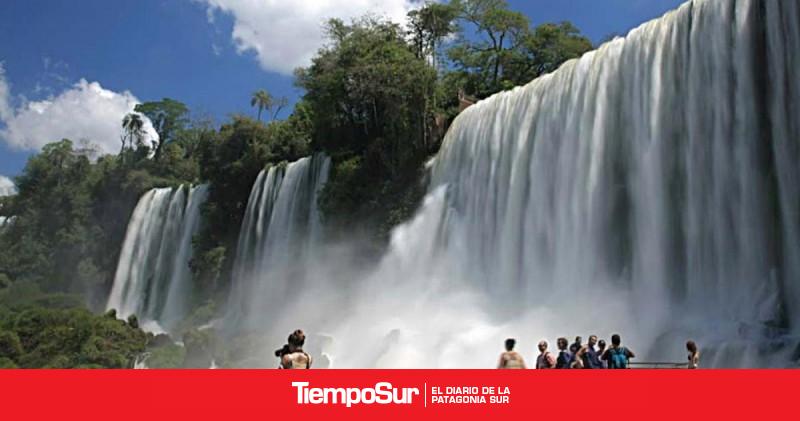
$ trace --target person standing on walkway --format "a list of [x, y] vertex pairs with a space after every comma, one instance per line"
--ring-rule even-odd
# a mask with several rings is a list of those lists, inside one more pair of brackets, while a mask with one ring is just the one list
[[576, 356], [576, 360], [580, 360], [584, 369], [596, 369], [603, 368], [598, 352], [595, 348], [597, 344], [598, 339], [596, 335], [590, 335], [587, 345], [581, 347]]
[[546, 341], [542, 340], [538, 345], [540, 353], [537, 358], [536, 363], [536, 369], [552, 369], [556, 368], [556, 360], [554, 356], [548, 350], [547, 352], [548, 344]]
[[605, 353], [602, 357], [602, 359], [608, 362], [608, 367], [611, 369], [625, 369], [629, 368], [629, 363], [630, 359], [635, 358], [635, 354], [630, 350], [622, 345], [620, 335], [614, 334], [611, 339], [612, 345]]
[[557, 344], [559, 352], [556, 362], [556, 369], [570, 369], [573, 357], [573, 355], [568, 349], [568, 340], [563, 337], [557, 339]]
[[698, 369], [700, 362], [700, 353], [697, 346], [695, 342], [690, 340], [686, 343], [686, 347], [688, 352], [688, 369]]
[[600, 365], [599, 369], [600, 368], [604, 369], [609, 367], [608, 366], [606, 362], [602, 360], [602, 356], [605, 352], [607, 348], [606, 342], [604, 340], [600, 340], [598, 341], [597, 350], [597, 357]]
[[276, 350], [276, 356], [279, 356], [281, 360], [280, 368], [287, 369], [310, 369], [312, 362], [310, 355], [303, 351], [303, 346], [306, 338], [304, 332], [298, 329], [289, 335], [287, 342], [289, 342], [280, 350]]
[[522, 356], [514, 350], [516, 339], [510, 338], [505, 341], [505, 347], [506, 351], [501, 354], [498, 364], [498, 369], [526, 369], [526, 365]]

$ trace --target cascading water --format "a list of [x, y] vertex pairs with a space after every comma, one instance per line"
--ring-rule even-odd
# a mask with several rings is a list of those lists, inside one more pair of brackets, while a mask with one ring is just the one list
[[[457, 117], [432, 168], [430, 193], [415, 219], [394, 232], [390, 250], [374, 274], [362, 280], [317, 278], [307, 281], [299, 298], [270, 303], [270, 315], [285, 314], [291, 325], [263, 317], [276, 344], [297, 325], [329, 338], [326, 351], [336, 367], [491, 367], [505, 337], [518, 337], [521, 351], [533, 356], [537, 340], [559, 336], [622, 333], [624, 341], [644, 359], [685, 360], [684, 341], [692, 337], [703, 345], [705, 366], [784, 366], [796, 364], [800, 314], [800, 80], [792, 75], [800, 66], [800, 1], [694, 0], [663, 16], [527, 85], [480, 102]], [[268, 257], [248, 246], [262, 268], [299, 263], [284, 251]], [[279, 174], [261, 176], [253, 194], [262, 193], [261, 203], [272, 203]], [[249, 208], [242, 241], [249, 244], [248, 236], [263, 230]], [[284, 291], [289, 284], [280, 280], [270, 291]], [[253, 275], [252, 265], [238, 271]]]
[[191, 276], [189, 265], [192, 253], [192, 239], [200, 225], [200, 208], [207, 198], [207, 186], [203, 185], [192, 188], [182, 186], [175, 189], [165, 188], [150, 190], [140, 200], [131, 217], [119, 261], [112, 290], [107, 305], [107, 309], [116, 309], [119, 317], [126, 318], [131, 315], [136, 315], [146, 329], [157, 331], [170, 330], [186, 316], [192, 293]]
[[273, 166], [260, 172], [251, 192], [239, 239], [234, 270], [234, 277], [227, 319], [227, 326], [245, 330], [258, 329], [276, 317], [282, 302], [292, 298], [292, 291], [302, 289], [306, 266], [314, 259], [322, 238], [320, 218], [317, 203], [318, 194], [327, 180], [330, 167], [330, 158], [317, 154], [286, 165]]

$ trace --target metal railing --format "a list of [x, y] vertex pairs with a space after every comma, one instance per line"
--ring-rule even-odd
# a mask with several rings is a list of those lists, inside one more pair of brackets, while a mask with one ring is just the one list
[[633, 369], [688, 369], [688, 363], [662, 362], [629, 362], [629, 367]]

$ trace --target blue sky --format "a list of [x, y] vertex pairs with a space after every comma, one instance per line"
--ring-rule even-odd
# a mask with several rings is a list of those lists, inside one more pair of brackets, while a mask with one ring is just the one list
[[[27, 158], [45, 143], [65, 137], [85, 136], [110, 151], [119, 143], [114, 137], [121, 118], [136, 102], [171, 97], [187, 103], [195, 115], [211, 117], [220, 122], [233, 113], [251, 113], [249, 97], [254, 90], [264, 88], [277, 95], [295, 97], [301, 94], [293, 85], [290, 69], [305, 62], [320, 44], [319, 21], [327, 16], [347, 17], [370, 10], [393, 17], [403, 16], [409, 0], [329, 0], [323, 4], [312, 0], [279, 1], [211, 0], [12, 0], [0, 2], [0, 138], [0, 175], [13, 177], [21, 171]], [[570, 20], [596, 42], [611, 33], [623, 33], [678, 6], [683, 0], [510, 0], [511, 7], [528, 15], [534, 23]], [[74, 116], [75, 110], [82, 110], [83, 118]]]

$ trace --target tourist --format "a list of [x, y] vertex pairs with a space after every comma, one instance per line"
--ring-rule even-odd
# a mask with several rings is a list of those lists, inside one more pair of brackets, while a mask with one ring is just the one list
[[689, 352], [688, 357], [688, 369], [698, 369], [700, 361], [700, 353], [695, 342], [690, 340], [686, 344], [687, 351]]
[[498, 369], [527, 369], [523, 358], [519, 353], [513, 351], [517, 340], [510, 338], [505, 341], [505, 347], [506, 351], [501, 354], [498, 364]]
[[572, 359], [570, 363], [570, 368], [583, 368], [582, 362], [576, 357], [578, 352], [582, 347], [582, 340], [581, 336], [576, 336], [574, 343], [570, 345], [569, 350], [572, 356]]
[[621, 339], [619, 334], [613, 334], [611, 340], [612, 344], [611, 348], [606, 351], [602, 357], [602, 359], [608, 363], [608, 368], [615, 369], [625, 369], [629, 367], [629, 361], [631, 358], [635, 358], [635, 354], [625, 347], [621, 345]]
[[570, 347], [570, 351], [573, 355], [574, 356], [582, 347], [582, 340], [581, 336], [576, 336], [575, 341]]
[[566, 338], [562, 337], [557, 339], [557, 345], [559, 352], [556, 362], [556, 369], [567, 369], [571, 368], [571, 363], [573, 358], [573, 354], [568, 351], [568, 341]]
[[603, 369], [607, 368], [607, 366], [606, 362], [601, 359], [602, 355], [605, 353], [606, 349], [607, 346], [605, 341], [603, 340], [599, 340], [598, 342], [597, 355], [600, 366], [599, 368], [603, 368]]
[[554, 369], [556, 366], [556, 360], [551, 353], [547, 350], [548, 346], [547, 342], [543, 340], [538, 344], [538, 348], [540, 352], [537, 358], [536, 363], [536, 369]]
[[305, 335], [303, 331], [298, 329], [288, 336], [288, 344], [284, 345], [284, 347], [276, 351], [276, 355], [281, 359], [280, 368], [285, 369], [311, 369], [312, 359], [302, 348], [305, 341]]
[[586, 346], [584, 346], [576, 353], [576, 360], [580, 360], [584, 369], [596, 369], [603, 368], [599, 358], [599, 355], [595, 347], [597, 343], [598, 339], [596, 335], [591, 335]]

